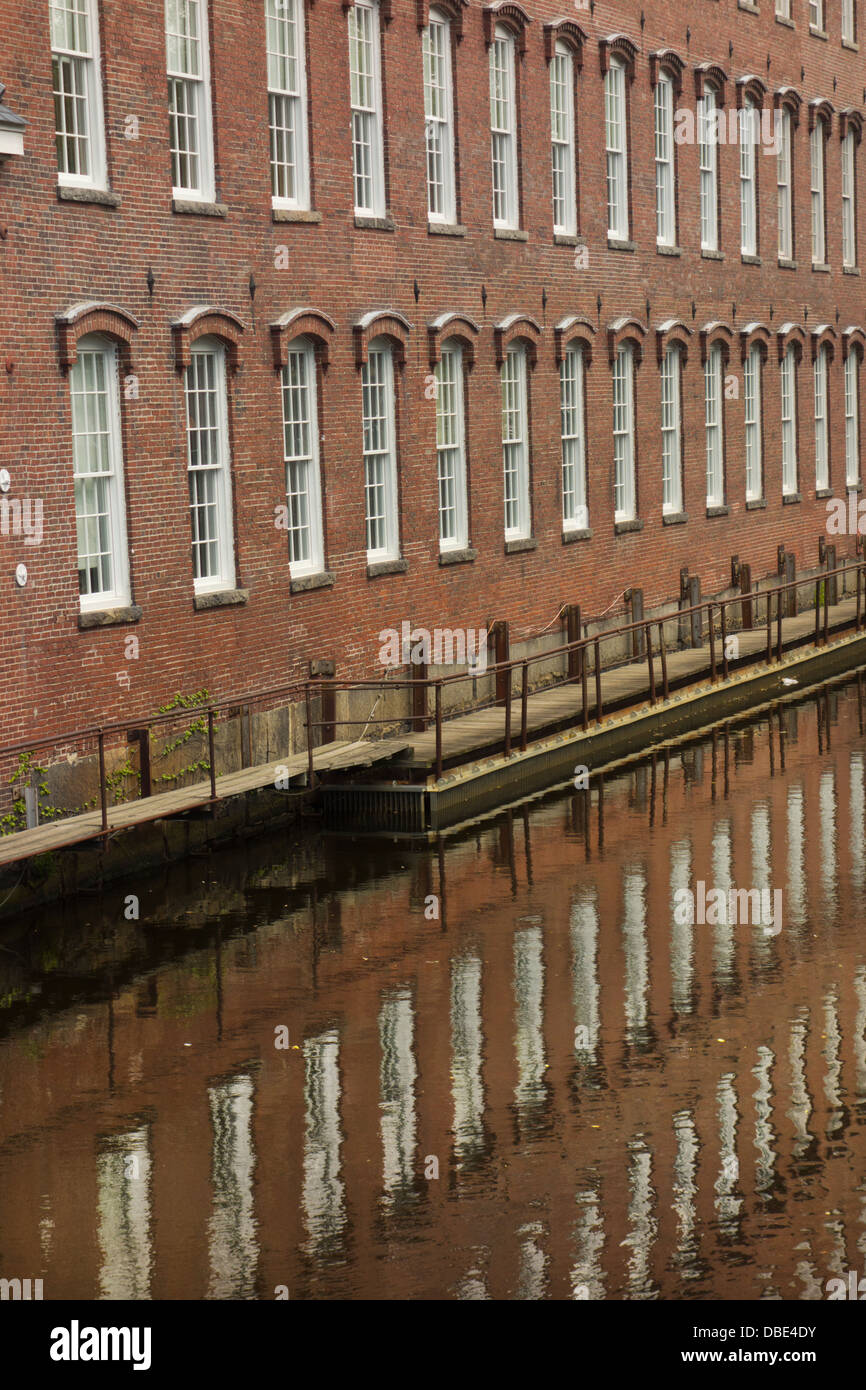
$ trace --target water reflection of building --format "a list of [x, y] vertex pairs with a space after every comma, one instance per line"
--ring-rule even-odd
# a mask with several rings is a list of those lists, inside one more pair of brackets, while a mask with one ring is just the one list
[[101, 1298], [109, 1300], [137, 1300], [151, 1297], [151, 1158], [149, 1148], [149, 1127], [145, 1126], [106, 1139], [97, 1157], [98, 1211], [98, 1239], [101, 1256], [99, 1285]]
[[253, 1081], [250, 1075], [239, 1075], [211, 1086], [208, 1090], [213, 1136], [212, 1159], [213, 1210], [209, 1224], [210, 1278], [208, 1292], [210, 1298], [250, 1298], [255, 1295], [258, 1248], [253, 1202], [253, 1174], [255, 1163], [252, 1139]]

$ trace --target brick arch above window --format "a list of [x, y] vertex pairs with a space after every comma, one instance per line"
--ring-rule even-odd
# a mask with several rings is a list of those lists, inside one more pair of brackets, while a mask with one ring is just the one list
[[578, 69], [583, 67], [583, 49], [588, 37], [577, 23], [567, 18], [559, 18], [544, 25], [544, 49], [546, 62], [550, 63], [554, 55], [556, 43], [561, 42], [569, 47], [573, 55]]
[[133, 339], [141, 324], [126, 308], [102, 301], [80, 301], [54, 317], [58, 333], [59, 356], [61, 366], [65, 371], [74, 366], [77, 360], [77, 345], [80, 339], [90, 334], [102, 334], [120, 345], [122, 358], [126, 366], [130, 364]]
[[555, 358], [557, 365], [561, 364], [569, 347], [576, 344], [582, 348], [587, 364], [591, 364], [595, 329], [588, 320], [579, 316], [569, 316], [556, 324], [554, 330]]
[[470, 316], [454, 312], [445, 312], [427, 324], [430, 366], [435, 366], [440, 360], [443, 346], [446, 341], [457, 338], [463, 349], [465, 362], [470, 367], [474, 365], [475, 355], [475, 339], [480, 331], [480, 327]]
[[[393, 17], [392, 4], [392, 0], [373, 0], [377, 5], [382, 18], [386, 24], [390, 23]], [[354, 7], [354, 0], [341, 0], [343, 12], [347, 12]]]
[[171, 324], [174, 342], [175, 364], [179, 371], [189, 367], [191, 346], [200, 337], [209, 336], [219, 338], [226, 345], [228, 365], [235, 372], [240, 364], [240, 340], [245, 328], [243, 322], [232, 312], [209, 305], [196, 305]]
[[427, 28], [430, 22], [430, 10], [435, 8], [446, 14], [452, 25], [454, 33], [458, 41], [463, 38], [463, 23], [465, 10], [469, 8], [469, 0], [416, 0], [417, 12], [417, 26], [420, 31]]
[[678, 347], [681, 353], [683, 362], [687, 362], [689, 347], [689, 341], [694, 331], [680, 320], [670, 319], [658, 326], [656, 333], [657, 358], [660, 366], [671, 347]]
[[858, 352], [861, 360], [866, 356], [866, 333], [862, 327], [851, 325], [844, 330], [842, 335], [843, 347], [843, 355], [846, 360], [852, 350]]
[[613, 363], [620, 348], [626, 343], [631, 344], [635, 351], [636, 360], [638, 364], [642, 361], [643, 345], [647, 330], [637, 319], [626, 317], [620, 317], [608, 326], [608, 344], [609, 362]]
[[825, 124], [825, 138], [829, 135], [832, 125], [832, 119], [835, 112], [834, 106], [826, 98], [817, 98], [809, 102], [808, 111], [808, 128], [810, 132], [814, 129], [816, 124], [820, 120]]
[[758, 321], [747, 323], [740, 332], [741, 359], [744, 364], [753, 348], [759, 348], [764, 362], [768, 360], [770, 345], [772, 338], [772, 333], [768, 326]]
[[736, 86], [736, 102], [738, 109], [742, 109], [747, 99], [751, 100], [758, 109], [763, 108], [768, 92], [767, 85], [755, 74], [746, 74], [737, 79]]
[[537, 359], [537, 348], [542, 336], [542, 329], [535, 319], [528, 315], [513, 314], [494, 325], [494, 341], [497, 365], [501, 366], [511, 343], [518, 339], [524, 342], [528, 348], [528, 358], [530, 366], [534, 367]]
[[391, 309], [372, 311], [362, 316], [353, 326], [356, 366], [360, 368], [367, 362], [370, 343], [381, 336], [389, 339], [395, 351], [395, 360], [400, 369], [404, 365], [408, 338], [413, 326], [399, 311]]
[[724, 105], [726, 98], [726, 89], [729, 78], [727, 73], [720, 65], [711, 63], [703, 63], [696, 66], [694, 75], [696, 96], [699, 100], [704, 97], [707, 86], [712, 86], [715, 91], [717, 99], [719, 105]]
[[777, 333], [777, 345], [779, 362], [783, 359], [788, 349], [793, 346], [797, 362], [801, 362], [806, 341], [806, 331], [798, 324], [789, 322], [782, 325]]
[[605, 76], [610, 66], [611, 57], [615, 57], [622, 62], [629, 80], [634, 80], [638, 47], [629, 37], [621, 33], [615, 33], [599, 40], [599, 52], [601, 74]]
[[863, 118], [860, 112], [853, 108], [847, 108], [839, 112], [839, 128], [840, 138], [844, 138], [850, 131], [854, 134], [855, 141], [858, 145], [862, 138], [864, 126]]
[[531, 21], [530, 15], [514, 0], [497, 0], [497, 3], [486, 5], [482, 12], [485, 45], [489, 48], [494, 41], [496, 25], [501, 24], [510, 30], [516, 40], [518, 52], [522, 58], [526, 47], [526, 27]]
[[661, 72], [667, 73], [672, 82], [676, 99], [682, 95], [683, 78], [686, 66], [685, 61], [672, 49], [666, 48], [653, 52], [649, 55], [650, 77], [651, 87], [656, 88]]
[[730, 325], [722, 321], [710, 321], [700, 329], [701, 355], [702, 363], [706, 363], [712, 348], [716, 346], [721, 346], [723, 361], [727, 363], [734, 338], [734, 330]]
[[323, 369], [328, 368], [330, 357], [330, 340], [337, 326], [329, 316], [318, 310], [306, 307], [289, 310], [270, 325], [275, 370], [282, 370], [287, 365], [287, 350], [289, 342], [300, 336], [308, 337], [313, 341], [316, 360]]
[[799, 123], [802, 100], [798, 92], [792, 87], [787, 86], [776, 89], [773, 95], [773, 108], [778, 111], [787, 110], [791, 116], [794, 126], [797, 127]]
[[818, 354], [823, 347], [827, 349], [830, 361], [834, 360], [838, 335], [835, 329], [830, 324], [822, 324], [813, 329], [811, 335], [811, 355], [813, 363], [817, 358]]

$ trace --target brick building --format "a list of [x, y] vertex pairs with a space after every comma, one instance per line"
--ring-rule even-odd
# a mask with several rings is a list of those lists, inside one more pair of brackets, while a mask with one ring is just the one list
[[311, 661], [334, 660], [338, 675], [376, 674], [381, 628], [510, 626], [513, 645], [555, 623], [562, 604], [616, 613], [626, 589], [641, 588], [647, 608], [677, 595], [684, 567], [711, 593], [727, 587], [734, 553], [759, 577], [775, 573], [780, 545], [809, 569], [827, 525], [826, 499], [861, 487], [862, 361], [866, 339], [857, 208], [863, 185], [863, 82], [856, 0], [720, 0], [574, 5], [406, 0], [38, 0], [27, 6], [0, 3], [0, 468], [0, 676], [5, 744], [110, 719], [145, 718], [174, 693], [207, 689], [217, 698], [306, 676]]

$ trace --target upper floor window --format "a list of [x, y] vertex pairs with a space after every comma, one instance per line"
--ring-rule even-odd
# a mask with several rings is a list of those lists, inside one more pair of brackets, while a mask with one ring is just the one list
[[626, 117], [626, 67], [620, 59], [612, 57], [604, 78], [606, 158], [608, 216], [608, 237], [617, 240], [629, 240], [627, 122]]
[[748, 352], [744, 365], [744, 409], [745, 431], [746, 497], [748, 501], [761, 499], [763, 495], [762, 444], [762, 361], [760, 348], [753, 346]]
[[671, 246], [676, 242], [674, 145], [673, 136], [674, 98], [673, 84], [668, 73], [660, 71], [655, 89], [654, 102], [656, 200], [657, 244]]
[[723, 424], [723, 366], [721, 346], [717, 343], [710, 347], [705, 365], [705, 424], [706, 446], [706, 502], [708, 508], [724, 505], [724, 447]]
[[379, 8], [375, 0], [356, 0], [348, 12], [350, 91], [352, 126], [354, 201], [356, 215], [385, 216], [384, 144], [380, 49]]
[[525, 347], [518, 342], [508, 348], [501, 370], [503, 475], [504, 479], [504, 520], [506, 541], [529, 537], [531, 533], [529, 465], [527, 355]]
[[705, 85], [703, 97], [699, 100], [697, 116], [700, 165], [700, 196], [701, 250], [718, 250], [718, 147], [717, 94], [712, 85]]
[[778, 259], [787, 260], [793, 259], [792, 153], [791, 145], [792, 125], [791, 113], [786, 107], [779, 112], [778, 133], [777, 174], [778, 244]]
[[824, 28], [824, 0], [809, 0], [809, 20], [810, 28], [823, 32]]
[[791, 0], [775, 0], [775, 13], [777, 17], [791, 20]]
[[859, 431], [859, 358], [856, 348], [851, 347], [845, 362], [844, 379], [845, 393], [846, 482], [849, 487], [856, 487], [860, 480]]
[[98, 336], [83, 337], [77, 345], [77, 358], [69, 374], [72, 417], [73, 463], [77, 540], [77, 560], [80, 606], [83, 611], [127, 605], [130, 595], [124, 497], [122, 445], [117, 356], [113, 345]]
[[614, 516], [617, 523], [635, 519], [636, 514], [635, 443], [634, 414], [634, 353], [632, 345], [626, 342], [618, 349], [613, 366], [614, 509]]
[[188, 481], [192, 540], [192, 560], [195, 591], [201, 593], [234, 588], [235, 574], [225, 356], [225, 350], [216, 339], [201, 338], [193, 345], [185, 375], [187, 426]]
[[741, 255], [757, 255], [757, 181], [756, 152], [758, 133], [758, 114], [756, 104], [752, 98], [747, 97], [740, 112], [740, 201], [741, 223]]
[[365, 485], [366, 541], [368, 562], [386, 561], [399, 558], [399, 544], [394, 373], [393, 350], [386, 339], [376, 339], [369, 347], [367, 359], [362, 368], [363, 445]]
[[667, 350], [661, 366], [661, 400], [663, 513], [675, 514], [682, 512], [682, 450], [681, 427], [681, 355], [678, 347], [672, 347]]
[[841, 15], [841, 36], [846, 42], [853, 43], [857, 42], [857, 23], [856, 0], [842, 0]]
[[564, 530], [585, 529], [589, 526], [586, 487], [584, 392], [584, 358], [582, 348], [573, 344], [566, 351], [560, 366], [560, 396], [563, 520]]
[[816, 460], [816, 489], [821, 490], [829, 487], [828, 389], [828, 354], [826, 346], [822, 345], [817, 352], [814, 363], [815, 454]]
[[309, 208], [309, 185], [303, 20], [302, 0], [265, 0], [267, 43], [271, 183], [274, 206]]
[[468, 544], [468, 519], [463, 381], [463, 353], [459, 341], [452, 339], [444, 345], [435, 370], [436, 386], [437, 461], [438, 483], [439, 535], [440, 551], [464, 549]]
[[165, 0], [169, 122], [173, 190], [176, 196], [212, 201], [214, 197], [214, 180], [206, 0]]
[[785, 495], [797, 493], [797, 476], [798, 472], [796, 418], [797, 412], [796, 389], [796, 370], [795, 353], [793, 347], [788, 347], [781, 362], [781, 434], [782, 456], [782, 490]]
[[857, 263], [856, 212], [856, 155], [855, 132], [849, 127], [841, 143], [842, 181], [842, 244], [843, 266], [854, 267]]
[[321, 492], [318, 446], [319, 435], [317, 417], [316, 362], [313, 346], [307, 339], [300, 338], [289, 344], [281, 382], [284, 458], [286, 473], [287, 517], [290, 569], [292, 579], [324, 571], [324, 561]]
[[428, 213], [429, 220], [452, 224], [456, 222], [454, 150], [454, 130], [450, 23], [444, 12], [434, 9], [430, 13], [429, 23], [422, 36], [422, 49], [426, 130]]
[[56, 145], [60, 183], [105, 187], [106, 180], [104, 131], [99, 63], [98, 21], [95, 0], [50, 0], [50, 11]]
[[817, 119], [810, 135], [811, 204], [812, 262], [817, 265], [824, 265], [826, 258], [825, 233], [825, 163], [824, 159], [825, 125], [823, 120]]
[[503, 27], [497, 25], [489, 56], [490, 108], [493, 204], [494, 227], [517, 228], [519, 221], [519, 207], [517, 174], [516, 39]]
[[574, 62], [572, 53], [562, 41], [556, 43], [549, 74], [550, 91], [552, 157], [553, 213], [554, 233], [573, 235], [577, 232], [576, 182], [575, 176], [576, 158], [574, 96]]

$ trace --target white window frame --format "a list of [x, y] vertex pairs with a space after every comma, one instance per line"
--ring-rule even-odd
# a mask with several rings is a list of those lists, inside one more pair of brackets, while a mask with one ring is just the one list
[[849, 127], [841, 142], [841, 162], [842, 166], [841, 187], [842, 211], [842, 246], [843, 266], [850, 269], [857, 266], [857, 235], [856, 218], [857, 208], [856, 185], [856, 164], [857, 156], [855, 131]]
[[[82, 492], [87, 481], [100, 477], [106, 479], [107, 550], [102, 552], [110, 557], [112, 583], [109, 588], [88, 594], [80, 592], [80, 611], [89, 612], [125, 606], [130, 602], [130, 587], [124, 480], [124, 469], [120, 403], [118, 353], [115, 344], [99, 335], [89, 335], [79, 340], [76, 351], [77, 360], [69, 372], [76, 526], [77, 536], [81, 526]], [[92, 458], [99, 445], [103, 440], [107, 467], [96, 469], [79, 468], [85, 450]], [[96, 385], [96, 358], [101, 359], [104, 391]], [[84, 429], [76, 429], [76, 415], [85, 414]], [[92, 359], [93, 367], [88, 381], [88, 365]], [[103, 399], [103, 410], [99, 406], [99, 397]], [[80, 590], [82, 573], [78, 569]], [[77, 545], [77, 559], [82, 558]]]
[[719, 246], [718, 169], [718, 94], [713, 84], [705, 83], [703, 96], [699, 100], [697, 106], [697, 124], [700, 174], [700, 204], [701, 250], [717, 251]]
[[824, 0], [809, 0], [809, 23], [810, 29], [820, 32], [824, 32], [825, 17], [824, 8]]
[[795, 349], [789, 345], [780, 363], [781, 436], [782, 484], [782, 496], [796, 495], [798, 489], [797, 422], [797, 390]]
[[[207, 575], [196, 575], [195, 532], [191, 543], [194, 591], [198, 595], [234, 589], [236, 581], [232, 494], [231, 459], [228, 420], [226, 353], [225, 345], [217, 338], [201, 337], [190, 348], [190, 364], [184, 372], [184, 385], [186, 412], [187, 466], [191, 528], [195, 502], [193, 495], [193, 478], [208, 472], [213, 475], [213, 499], [207, 504], [214, 508], [216, 527], [217, 572]], [[208, 428], [216, 435], [217, 461], [206, 465], [193, 464], [193, 399], [201, 396], [198, 384], [192, 379], [199, 369], [193, 365], [206, 358], [213, 360], [213, 412], [209, 411]]]
[[505, 26], [497, 25], [489, 52], [491, 167], [494, 229], [517, 229], [519, 225], [519, 205], [517, 151], [516, 39]]
[[425, 114], [428, 221], [448, 225], [456, 224], [456, 193], [451, 21], [443, 10], [431, 6], [428, 25], [422, 32], [422, 54]]
[[757, 256], [757, 162], [758, 108], [753, 98], [746, 96], [739, 114], [740, 134], [739, 151], [740, 167], [741, 256]]
[[[310, 206], [309, 154], [308, 145], [305, 39], [305, 20], [303, 0], [265, 0], [266, 32], [266, 53], [268, 69], [268, 100], [272, 207], [308, 210]], [[293, 178], [293, 192], [280, 192], [279, 188], [288, 186]]]
[[656, 202], [656, 241], [659, 246], [674, 246], [676, 242], [675, 169], [675, 148], [673, 135], [674, 115], [674, 84], [668, 72], [662, 70], [658, 75], [654, 95], [654, 135]]
[[812, 260], [813, 265], [822, 265], [826, 263], [825, 210], [826, 206], [825, 191], [825, 122], [818, 118], [810, 134], [810, 169]]
[[760, 347], [753, 345], [747, 354], [744, 365], [744, 428], [745, 450], [745, 495], [747, 501], [761, 500], [763, 496], [763, 441], [762, 418], [762, 375], [763, 359]]
[[[348, 31], [353, 172], [353, 197], [355, 216], [382, 217], [386, 214], [385, 193], [384, 132], [381, 63], [380, 11], [378, 0], [354, 0], [348, 11]], [[362, 151], [367, 151], [369, 155], [362, 158]], [[358, 61], [364, 55], [363, 65]]]
[[528, 400], [528, 354], [524, 343], [516, 342], [509, 346], [500, 370], [501, 394], [501, 427], [503, 470], [504, 530], [506, 541], [530, 538], [531, 529]]
[[[169, 95], [168, 99], [173, 195], [176, 199], [209, 202], [215, 201], [215, 187], [207, 0], [165, 0], [166, 64]], [[185, 118], [187, 135], [193, 125], [196, 133], [194, 146], [186, 147], [186, 157], [197, 159], [198, 179], [182, 185], [174, 179], [180, 171], [179, 122]], [[184, 62], [181, 50], [185, 43], [195, 43], [197, 50], [197, 62]], [[172, 8], [178, 17], [185, 16], [187, 21], [178, 34], [172, 34], [169, 27]], [[185, 109], [181, 112], [177, 99], [182, 90], [184, 94]], [[176, 62], [172, 61], [172, 41], [177, 39]]]
[[860, 359], [856, 348], [852, 347], [845, 360], [845, 430], [846, 452], [846, 485], [853, 488], [860, 482], [861, 472], [860, 466], [859, 427], [859, 373]]
[[777, 205], [778, 227], [778, 259], [792, 261], [794, 248], [793, 233], [792, 168], [792, 121], [791, 112], [783, 106], [779, 114], [779, 140], [777, 158]]
[[[367, 358], [361, 369], [366, 543], [367, 561], [371, 564], [400, 559], [396, 433], [396, 407], [394, 349], [388, 338], [377, 338], [369, 346]], [[374, 419], [383, 424], [373, 447], [372, 423]], [[371, 501], [375, 491], [383, 509], [371, 514]], [[378, 407], [378, 415], [372, 416], [371, 406]], [[371, 543], [380, 539], [380, 544]]]
[[574, 56], [569, 46], [557, 40], [549, 69], [553, 215], [554, 234], [572, 236], [577, 234], [576, 167], [575, 106], [574, 99]]
[[705, 382], [706, 491], [706, 508], [723, 506], [725, 501], [724, 478], [724, 415], [722, 347], [718, 342], [709, 348], [704, 370]]
[[780, 18], [791, 19], [791, 0], [775, 0], [775, 15]]
[[841, 9], [841, 36], [844, 41], [852, 44], [857, 42], [857, 0], [842, 0]]
[[[464, 360], [462, 344], [456, 339], [449, 339], [444, 342], [435, 370], [436, 384], [437, 481], [439, 549], [442, 553], [463, 550], [468, 546], [468, 511], [464, 387]], [[446, 516], [452, 512], [454, 524], [446, 529]]]
[[572, 343], [567, 347], [560, 365], [560, 423], [562, 479], [562, 514], [564, 531], [585, 530], [590, 526], [587, 499], [584, 371], [585, 367], [584, 350], [580, 344]]
[[[292, 580], [324, 572], [324, 558], [318, 415], [318, 381], [315, 349], [311, 339], [300, 337], [287, 344], [286, 365], [282, 368], [280, 386], [288, 527], [289, 568]], [[306, 558], [298, 552], [307, 549]], [[306, 531], [306, 542], [300, 540]]]
[[[55, 118], [55, 146], [58, 158], [58, 183], [65, 186], [107, 189], [106, 148], [101, 77], [99, 22], [96, 0], [49, 0]], [[68, 170], [70, 141], [79, 154], [82, 144], [86, 152], [87, 171]], [[64, 102], [58, 87], [61, 74], [64, 79], [63, 92], [73, 107], [65, 106], [62, 130], [58, 129], [58, 103]]]
[[816, 471], [815, 483], [817, 492], [830, 487], [829, 457], [828, 369], [829, 354], [826, 345], [821, 345], [816, 354], [814, 364], [815, 449]]
[[673, 344], [668, 349], [662, 361], [660, 372], [662, 455], [662, 514], [671, 515], [679, 514], [683, 511], [682, 470], [681, 385], [682, 359], [681, 349]]
[[606, 168], [608, 216], [608, 240], [629, 240], [628, 141], [627, 118], [626, 68], [622, 60], [614, 56], [610, 60], [604, 79]]
[[634, 349], [631, 343], [624, 343], [618, 349], [612, 368], [614, 467], [614, 521], [619, 523], [635, 520], [636, 514], [634, 375]]

